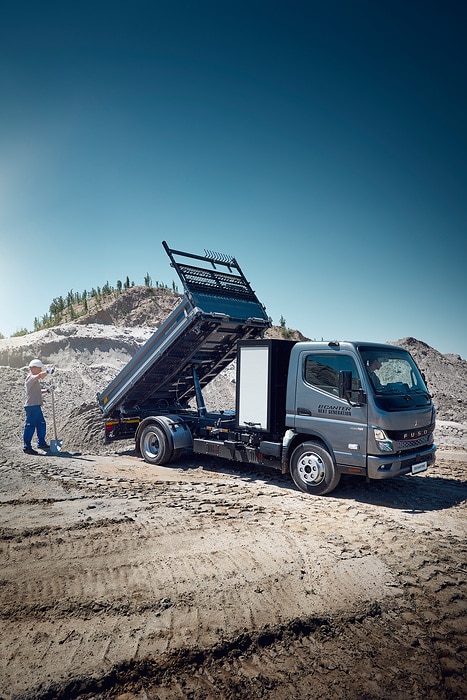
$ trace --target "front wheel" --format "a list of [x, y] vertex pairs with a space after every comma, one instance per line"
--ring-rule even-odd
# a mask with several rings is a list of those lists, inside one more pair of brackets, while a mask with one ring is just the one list
[[152, 424], [148, 424], [142, 431], [139, 441], [139, 446], [140, 452], [145, 461], [154, 465], [161, 465], [165, 464], [171, 460], [173, 450], [165, 433], [159, 426]]
[[305, 442], [298, 446], [292, 454], [290, 464], [290, 470], [292, 478], [297, 487], [303, 492], [315, 495], [325, 495], [335, 489], [340, 480], [340, 474], [336, 469], [333, 459], [327, 450], [319, 444], [310, 442]]

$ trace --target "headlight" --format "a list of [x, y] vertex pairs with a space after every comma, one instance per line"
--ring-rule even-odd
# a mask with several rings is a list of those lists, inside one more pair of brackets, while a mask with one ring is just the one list
[[385, 452], [393, 452], [393, 445], [392, 441], [387, 436], [384, 430], [378, 428], [374, 428], [374, 434], [375, 440], [379, 450]]

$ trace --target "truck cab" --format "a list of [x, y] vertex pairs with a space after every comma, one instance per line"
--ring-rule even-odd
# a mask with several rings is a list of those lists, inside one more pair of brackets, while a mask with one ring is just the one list
[[423, 377], [411, 355], [404, 349], [392, 345], [363, 342], [333, 342], [327, 343], [305, 342], [295, 344], [291, 350], [289, 365], [286, 399], [286, 432], [284, 440], [284, 471], [290, 470], [295, 482], [302, 490], [313, 493], [326, 493], [335, 488], [342, 473], [361, 474], [370, 479], [382, 479], [404, 474], [424, 471], [433, 462], [436, 448], [433, 442], [435, 422], [435, 409]]

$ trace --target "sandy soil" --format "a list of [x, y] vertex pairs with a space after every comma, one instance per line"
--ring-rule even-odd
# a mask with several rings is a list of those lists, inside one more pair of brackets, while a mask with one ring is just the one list
[[153, 468], [136, 457], [129, 444], [121, 444], [114, 454], [61, 453], [26, 456], [13, 446], [0, 457], [1, 572], [0, 680], [1, 698], [195, 698], [434, 698], [465, 698], [466, 627], [465, 452], [442, 451], [437, 465], [425, 474], [367, 485], [363, 479], [346, 478], [331, 496], [316, 499], [299, 492], [288, 478], [204, 457], [202, 462], [186, 457], [174, 467]]

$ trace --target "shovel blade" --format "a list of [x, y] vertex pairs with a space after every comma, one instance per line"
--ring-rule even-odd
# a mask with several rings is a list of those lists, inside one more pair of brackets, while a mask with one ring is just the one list
[[51, 452], [55, 452], [56, 453], [61, 451], [62, 447], [62, 440], [52, 440], [50, 443], [50, 448]]

